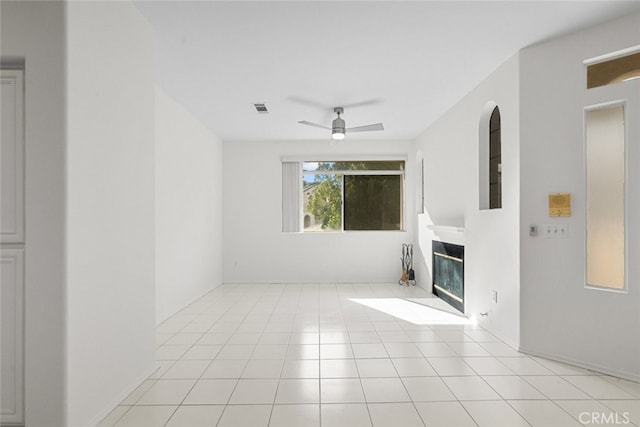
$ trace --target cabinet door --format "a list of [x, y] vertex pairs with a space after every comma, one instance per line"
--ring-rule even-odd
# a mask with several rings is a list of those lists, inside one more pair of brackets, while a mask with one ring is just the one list
[[2, 70], [0, 82], [1, 102], [0, 108], [1, 113], [0, 138], [0, 192], [1, 196], [0, 203], [0, 243], [24, 243], [24, 118], [23, 100], [24, 93], [23, 86], [23, 71], [17, 70]]
[[24, 309], [24, 249], [1, 249], [0, 258], [0, 379], [0, 425], [16, 425], [24, 423], [24, 373], [23, 369], [24, 327], [23, 315]]

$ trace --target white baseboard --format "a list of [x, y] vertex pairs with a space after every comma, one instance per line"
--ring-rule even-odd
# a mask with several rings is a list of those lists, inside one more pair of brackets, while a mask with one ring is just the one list
[[119, 394], [107, 405], [99, 413], [94, 416], [88, 425], [92, 427], [96, 426], [106, 417], [125, 399], [138, 387], [158, 368], [154, 360], [154, 364], [144, 371], [145, 372], [135, 380]]
[[569, 358], [559, 355], [550, 353], [540, 352], [521, 347], [519, 351], [531, 355], [544, 358], [551, 360], [556, 361], [574, 366], [607, 375], [635, 382], [640, 382], [640, 375], [627, 372], [596, 364], [590, 363], [585, 361]]
[[397, 282], [374, 282], [368, 281], [346, 282], [341, 282], [329, 281], [325, 282], [321, 281], [298, 281], [279, 280], [277, 281], [226, 281], [222, 283], [225, 285], [288, 285], [292, 284], [311, 285], [381, 285], [394, 285], [399, 286]]
[[479, 321], [477, 325], [493, 335], [512, 348], [517, 351], [522, 351], [519, 344], [504, 336], [500, 333], [492, 329], [489, 321]]
[[180, 311], [214, 290], [222, 284], [223, 283], [219, 283], [213, 287], [209, 288], [197, 296], [193, 298], [187, 303], [185, 304], [177, 310], [176, 310], [172, 313], [168, 315], [167, 315], [160, 319], [156, 317], [156, 327], [166, 320]]

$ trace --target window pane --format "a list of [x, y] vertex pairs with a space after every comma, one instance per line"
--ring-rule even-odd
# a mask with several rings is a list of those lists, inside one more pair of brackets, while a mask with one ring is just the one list
[[400, 230], [402, 226], [402, 213], [401, 209], [402, 203], [402, 177], [398, 175], [345, 175], [344, 179], [345, 191], [344, 202], [345, 230]]
[[304, 232], [323, 231], [340, 231], [342, 228], [342, 176], [337, 174], [317, 175], [304, 175], [304, 210], [303, 214], [304, 228]]
[[308, 171], [326, 170], [330, 170], [333, 162], [324, 162], [310, 161], [308, 162], [303, 162], [303, 171], [307, 172]]
[[490, 120], [489, 151], [489, 209], [502, 208], [501, 185], [501, 165], [502, 161], [501, 156], [501, 120], [499, 108], [496, 106], [491, 116]]
[[586, 112], [586, 183], [587, 271], [587, 284], [597, 286], [619, 289], [624, 289], [625, 254], [624, 197], [625, 155], [624, 151], [624, 109], [621, 105]]
[[587, 88], [590, 89], [596, 87], [617, 83], [637, 78], [640, 78], [640, 52], [613, 59], [599, 63], [587, 66]]

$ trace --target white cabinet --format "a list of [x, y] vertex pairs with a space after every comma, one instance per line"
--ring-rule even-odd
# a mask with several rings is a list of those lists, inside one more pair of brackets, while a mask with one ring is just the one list
[[0, 82], [1, 113], [0, 138], [0, 305], [0, 426], [24, 426], [24, 272], [25, 250], [24, 199], [24, 93], [23, 78], [24, 72], [20, 70], [2, 70]]
[[23, 96], [23, 71], [13, 70], [3, 70], [0, 82], [1, 98], [1, 118], [0, 185], [1, 189], [0, 218], [0, 243], [24, 243], [24, 149]]
[[0, 358], [0, 421], [2, 425], [21, 425], [24, 421], [24, 407], [23, 400], [24, 396], [23, 381], [24, 374], [23, 365], [23, 352], [24, 344], [23, 339], [24, 315], [23, 311], [24, 303], [24, 249], [2, 249], [0, 259], [0, 331], [1, 335]]

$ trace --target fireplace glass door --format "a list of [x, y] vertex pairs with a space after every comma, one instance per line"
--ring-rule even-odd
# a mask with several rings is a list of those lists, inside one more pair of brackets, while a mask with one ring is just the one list
[[464, 313], [464, 247], [459, 245], [437, 241], [432, 241], [432, 263], [433, 267], [432, 276], [433, 277], [432, 290], [433, 294], [445, 301], [460, 311]]

